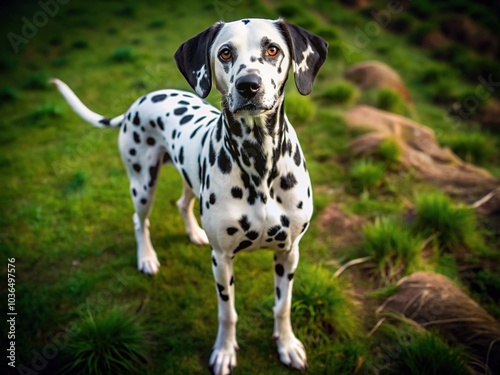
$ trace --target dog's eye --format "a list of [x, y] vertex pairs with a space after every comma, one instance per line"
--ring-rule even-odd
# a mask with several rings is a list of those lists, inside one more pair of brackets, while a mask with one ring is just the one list
[[232, 57], [232, 53], [230, 49], [229, 48], [225, 48], [221, 50], [219, 55], [222, 60], [227, 61], [231, 59]]
[[279, 51], [278, 47], [274, 46], [269, 46], [266, 52], [267, 55], [272, 57], [277, 55]]

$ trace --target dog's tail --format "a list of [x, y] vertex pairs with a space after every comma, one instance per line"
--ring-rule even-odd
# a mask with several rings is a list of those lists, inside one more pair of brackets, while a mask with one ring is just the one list
[[80, 99], [76, 95], [66, 84], [57, 78], [54, 78], [49, 81], [56, 86], [68, 103], [72, 108], [82, 119], [91, 124], [97, 127], [105, 128], [109, 128], [118, 127], [122, 124], [124, 118], [124, 114], [118, 116], [113, 118], [108, 118], [98, 114], [92, 111], [82, 103]]

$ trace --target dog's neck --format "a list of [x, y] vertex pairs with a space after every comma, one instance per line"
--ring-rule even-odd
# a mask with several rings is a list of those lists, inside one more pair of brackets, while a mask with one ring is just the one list
[[283, 150], [291, 149], [291, 145], [288, 139], [288, 129], [284, 111], [284, 99], [282, 95], [273, 111], [257, 116], [240, 116], [236, 119], [223, 103], [224, 142], [226, 147], [243, 172], [242, 178], [251, 181], [252, 185], [260, 191], [269, 189], [273, 181], [279, 174], [277, 163], [283, 154]]

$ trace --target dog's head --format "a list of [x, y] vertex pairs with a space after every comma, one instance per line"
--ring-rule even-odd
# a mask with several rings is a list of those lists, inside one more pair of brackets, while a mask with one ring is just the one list
[[235, 115], [242, 113], [258, 115], [274, 109], [283, 93], [289, 70], [292, 65], [297, 89], [303, 95], [309, 94], [316, 75], [327, 56], [327, 43], [321, 38], [297, 26], [289, 24], [282, 20], [246, 19], [229, 23], [217, 23], [181, 45], [174, 55], [179, 69], [193, 89], [203, 98], [207, 96], [211, 90], [213, 73], [216, 86], [225, 98], [227, 108]]

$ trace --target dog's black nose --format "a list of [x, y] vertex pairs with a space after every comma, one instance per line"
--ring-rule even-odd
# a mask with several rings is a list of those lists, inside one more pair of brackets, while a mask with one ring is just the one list
[[241, 77], [236, 80], [236, 88], [241, 96], [248, 99], [252, 98], [259, 90], [261, 86], [262, 80], [258, 75], [254, 74], [251, 74]]

